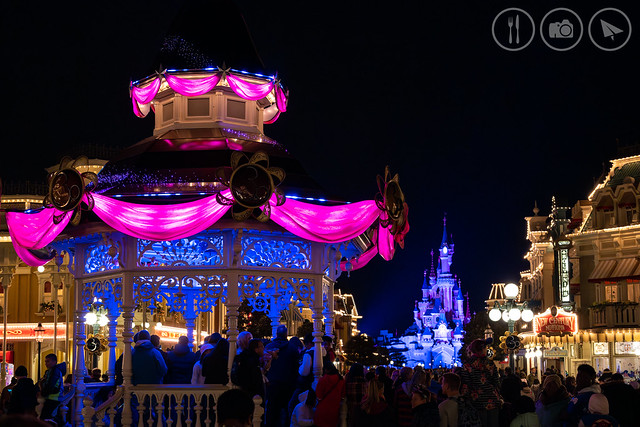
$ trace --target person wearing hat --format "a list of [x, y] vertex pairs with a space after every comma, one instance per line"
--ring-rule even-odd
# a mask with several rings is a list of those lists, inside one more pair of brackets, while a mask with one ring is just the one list
[[469, 346], [467, 350], [469, 356], [468, 360], [464, 363], [460, 374], [462, 386], [461, 394], [470, 398], [473, 405], [477, 411], [483, 426], [497, 426], [499, 423], [499, 412], [501, 404], [501, 398], [499, 392], [499, 378], [497, 369], [494, 363], [486, 357], [487, 347], [487, 341], [483, 339], [475, 339]]
[[35, 408], [37, 405], [37, 388], [31, 378], [28, 378], [27, 368], [21, 365], [16, 369], [14, 378], [16, 378], [17, 382], [11, 392], [11, 396], [7, 405], [7, 414], [23, 414], [36, 415]]
[[599, 393], [595, 393], [589, 398], [588, 413], [583, 415], [578, 425], [580, 427], [590, 427], [594, 425], [601, 426], [607, 426], [618, 427], [619, 424], [616, 419], [609, 415], [609, 403], [607, 397], [603, 394]]
[[600, 394], [602, 391], [600, 386], [596, 380], [596, 370], [590, 365], [586, 364], [578, 365], [576, 379], [576, 395], [571, 400], [567, 408], [571, 425], [577, 425], [582, 416], [587, 412], [589, 399], [594, 394]]
[[440, 418], [436, 396], [431, 392], [425, 384], [417, 384], [413, 386], [411, 397], [411, 402], [413, 418], [412, 425], [415, 426], [425, 427], [430, 426], [436, 427], [440, 426]]

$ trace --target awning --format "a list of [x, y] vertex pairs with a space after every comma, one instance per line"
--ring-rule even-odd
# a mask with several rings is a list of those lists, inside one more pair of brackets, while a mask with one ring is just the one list
[[626, 258], [618, 260], [617, 265], [611, 274], [611, 279], [622, 279], [632, 277], [638, 266], [638, 259], [634, 257], [632, 258]]
[[598, 263], [588, 279], [589, 282], [596, 282], [609, 279], [616, 265], [617, 260], [613, 259], [614, 260], [606, 260], [598, 262]]

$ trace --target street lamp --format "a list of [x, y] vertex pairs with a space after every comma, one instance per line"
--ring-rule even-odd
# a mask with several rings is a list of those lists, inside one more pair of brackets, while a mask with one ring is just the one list
[[525, 322], [530, 322], [533, 318], [533, 312], [527, 308], [527, 303], [518, 303], [514, 301], [519, 292], [519, 288], [515, 283], [510, 283], [504, 286], [504, 292], [506, 300], [502, 305], [497, 300], [494, 304], [494, 306], [489, 312], [489, 319], [496, 322], [501, 319], [507, 323], [508, 323], [509, 333], [514, 333], [514, 326], [516, 321], [521, 320]]
[[33, 331], [37, 342], [38, 359], [37, 378], [39, 381], [41, 374], [41, 345], [44, 340], [45, 329], [40, 322], [37, 326]]

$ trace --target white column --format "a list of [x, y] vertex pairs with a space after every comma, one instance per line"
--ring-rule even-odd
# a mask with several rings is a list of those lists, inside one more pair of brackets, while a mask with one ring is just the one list
[[54, 310], [53, 316], [54, 320], [53, 343], [53, 352], [57, 357], [57, 335], [58, 313], [58, 289], [61, 281], [60, 277], [61, 277], [60, 273], [52, 273], [52, 281], [51, 285], [52, 299]]
[[122, 312], [124, 327], [122, 335], [124, 344], [123, 357], [123, 386], [125, 391], [124, 396], [124, 402], [122, 416], [122, 426], [130, 426], [132, 422], [131, 400], [131, 396], [128, 391], [132, 384], [132, 350], [131, 346], [133, 334], [133, 321], [135, 306], [134, 304], [133, 277], [131, 273], [125, 273], [123, 278], [122, 291], [122, 296], [123, 300], [122, 307]]
[[231, 373], [231, 369], [236, 352], [236, 346], [237, 336], [239, 332], [237, 322], [238, 318], [239, 298], [239, 293], [238, 274], [235, 272], [228, 274], [227, 293], [226, 305], [227, 311], [227, 322], [228, 326], [227, 335], [227, 339], [229, 343], [229, 349], [228, 372]]
[[333, 292], [334, 294], [334, 282], [329, 280], [329, 288], [327, 298], [327, 307], [324, 307], [325, 329], [325, 334], [333, 339], [334, 335], [334, 299]]
[[78, 279], [76, 284], [75, 303], [76, 307], [75, 314], [75, 344], [76, 354], [74, 376], [76, 387], [75, 401], [76, 400], [74, 419], [75, 424], [78, 425], [83, 422], [82, 410], [86, 387], [84, 382], [84, 378], [86, 374], [86, 370], [84, 354], [84, 350], [86, 334], [85, 317], [86, 311], [82, 299], [82, 282]]
[[323, 313], [322, 315], [323, 307], [322, 276], [317, 276], [314, 280], [314, 295], [312, 303], [312, 315], [314, 330], [313, 328], [314, 346], [314, 359], [313, 368], [314, 376], [317, 380], [322, 374], [323, 363], [322, 358], [322, 338], [323, 334], [322, 327]]
[[109, 382], [114, 382], [115, 380], [116, 346], [117, 348], [117, 334], [116, 330], [117, 326], [117, 320], [119, 316], [117, 309], [117, 304], [113, 304], [113, 308], [108, 311], [108, 316], [109, 321], [108, 325], [109, 331], [108, 343], [109, 349], [109, 365], [108, 372]]

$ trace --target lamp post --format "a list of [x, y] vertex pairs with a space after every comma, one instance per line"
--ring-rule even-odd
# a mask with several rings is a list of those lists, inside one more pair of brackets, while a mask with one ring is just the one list
[[38, 327], [34, 328], [34, 332], [35, 338], [37, 342], [38, 359], [37, 376], [38, 381], [41, 376], [41, 345], [44, 339], [45, 328], [39, 322], [37, 326]]
[[514, 300], [518, 296], [519, 290], [517, 285], [513, 283], [510, 283], [504, 286], [504, 292], [506, 301], [503, 303], [495, 302], [493, 307], [489, 312], [489, 316], [490, 320], [496, 322], [501, 319], [507, 323], [509, 332], [513, 334], [516, 321], [521, 320], [528, 323], [533, 319], [533, 313], [527, 306], [527, 302], [519, 303]]

